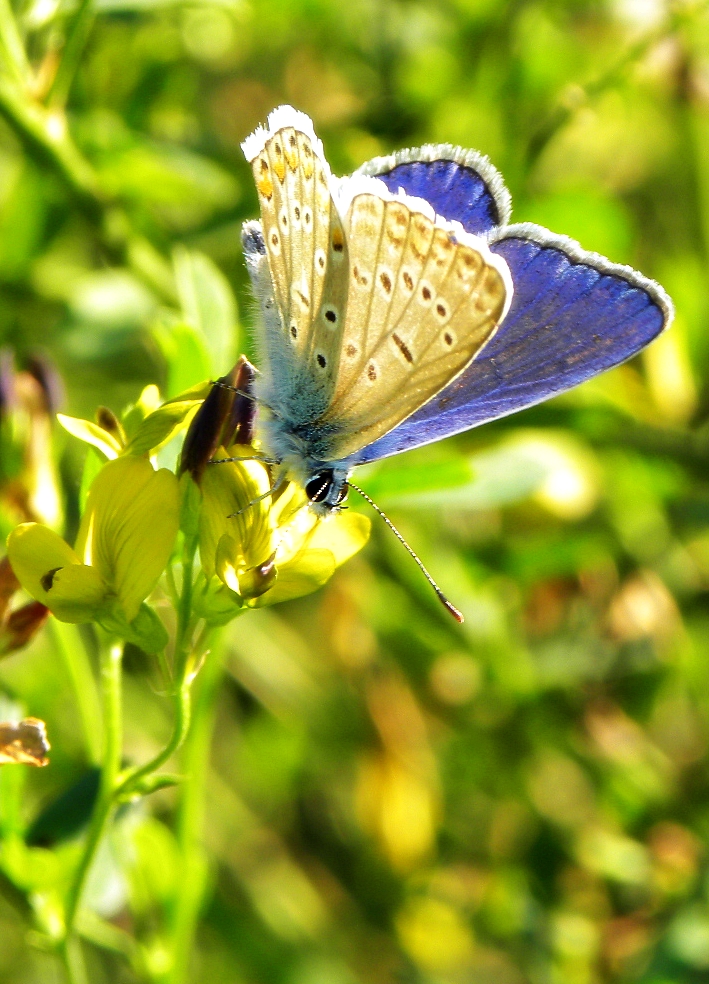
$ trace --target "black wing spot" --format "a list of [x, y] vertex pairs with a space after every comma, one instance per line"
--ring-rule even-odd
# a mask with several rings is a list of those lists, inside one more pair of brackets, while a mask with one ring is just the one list
[[317, 353], [316, 360], [319, 366], [324, 369], [327, 365], [327, 361], [325, 357], [322, 353]]
[[337, 314], [335, 309], [330, 307], [326, 309], [324, 315], [326, 320], [332, 324], [335, 324], [337, 321]]
[[392, 340], [399, 349], [401, 353], [409, 364], [413, 363], [414, 359], [412, 352], [404, 341], [396, 332], [391, 335]]
[[369, 381], [374, 382], [378, 378], [378, 374], [377, 369], [374, 363], [370, 362], [367, 369], [367, 374]]

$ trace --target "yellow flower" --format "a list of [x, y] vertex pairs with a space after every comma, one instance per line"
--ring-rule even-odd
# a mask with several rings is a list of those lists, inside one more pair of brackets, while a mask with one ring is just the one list
[[[7, 546], [9, 559], [17, 578], [28, 593], [50, 609], [58, 619], [68, 622], [98, 621], [109, 629], [130, 637], [130, 627], [144, 635], [153, 631], [162, 637], [153, 617], [142, 603], [152, 590], [169, 559], [179, 526], [179, 486], [174, 474], [164, 469], [156, 471], [147, 459], [128, 455], [107, 462], [91, 485], [74, 550], [48, 527], [33, 523], [22, 524], [9, 535]], [[144, 638], [139, 643], [151, 642]]]
[[[261, 462], [245, 460], [240, 462], [215, 463], [205, 469], [201, 479], [202, 502], [199, 525], [199, 537], [202, 577], [195, 595], [195, 607], [203, 617], [212, 622], [227, 622], [243, 606], [255, 607], [274, 604], [312, 592], [326, 582], [338, 567], [360, 549], [368, 539], [370, 523], [367, 517], [346, 510], [325, 519], [318, 518], [309, 507], [306, 496], [298, 486], [290, 483], [276, 496], [267, 495], [272, 482], [267, 468]], [[216, 458], [254, 455], [253, 447], [236, 445], [228, 451], [217, 449]]]

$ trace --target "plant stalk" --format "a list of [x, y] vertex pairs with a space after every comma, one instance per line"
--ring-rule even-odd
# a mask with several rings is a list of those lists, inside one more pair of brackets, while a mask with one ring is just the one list
[[15, 82], [24, 85], [30, 77], [30, 68], [14, 14], [9, 0], [0, 0], [0, 70], [5, 69], [10, 72]]
[[172, 957], [169, 970], [163, 980], [164, 984], [186, 984], [190, 979], [190, 957], [203, 896], [208, 867], [207, 858], [203, 843], [206, 789], [217, 696], [222, 675], [222, 665], [218, 645], [208, 654], [200, 674], [190, 731], [183, 748], [182, 771], [186, 777], [182, 790], [177, 829], [182, 865], [179, 892], [174, 902], [171, 923]]
[[121, 678], [122, 644], [111, 643], [102, 648], [101, 659], [101, 682], [104, 712], [104, 748], [102, 772], [98, 798], [92, 816], [83, 852], [68, 895], [65, 914], [65, 947], [71, 939], [75, 921], [89, 872], [112, 809], [120, 766], [122, 746], [122, 703]]

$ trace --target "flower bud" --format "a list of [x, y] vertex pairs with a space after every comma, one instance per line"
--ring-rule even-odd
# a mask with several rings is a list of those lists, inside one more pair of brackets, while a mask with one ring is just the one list
[[40, 602], [33, 601], [10, 613], [9, 617], [0, 626], [0, 657], [23, 648], [41, 628], [44, 624], [49, 614], [49, 609]]
[[235, 443], [250, 443], [253, 436], [253, 426], [256, 406], [255, 402], [242, 394], [252, 392], [255, 369], [242, 355], [231, 371], [215, 383], [193, 419], [184, 441], [181, 458], [180, 474], [188, 470], [196, 481], [200, 482], [204, 469], [219, 446], [229, 447]]
[[110, 408], [103, 406], [99, 406], [96, 411], [95, 417], [97, 425], [110, 434], [122, 448], [126, 443], [126, 437], [124, 429], [120, 421], [115, 414]]

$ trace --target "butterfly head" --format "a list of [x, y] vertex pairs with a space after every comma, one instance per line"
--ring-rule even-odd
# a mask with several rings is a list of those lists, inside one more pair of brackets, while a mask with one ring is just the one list
[[346, 477], [333, 468], [324, 468], [312, 474], [305, 484], [305, 493], [314, 511], [323, 516], [337, 510], [347, 496], [348, 488]]

